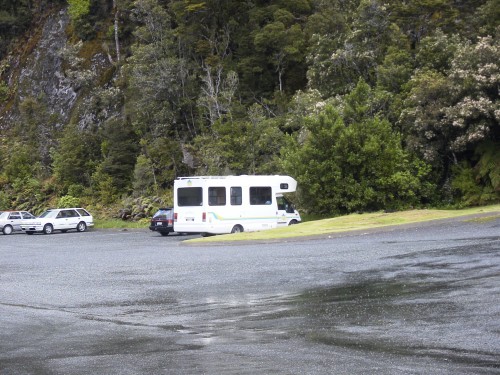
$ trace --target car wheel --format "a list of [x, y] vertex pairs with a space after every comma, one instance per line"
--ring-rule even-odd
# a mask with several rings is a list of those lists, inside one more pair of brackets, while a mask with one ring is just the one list
[[168, 236], [169, 234], [169, 232], [160, 232], [161, 236]]
[[290, 221], [289, 224], [289, 225], [293, 225], [298, 224], [297, 220], [294, 219]]
[[52, 234], [53, 232], [53, 226], [50, 224], [46, 224], [43, 229], [43, 233], [46, 234]]
[[11, 234], [13, 230], [12, 226], [8, 225], [4, 226], [4, 227], [2, 231], [4, 235], [9, 235]]
[[83, 222], [80, 222], [77, 226], [77, 228], [76, 228], [78, 232], [84, 232], [87, 228], [87, 227], [86, 223], [82, 221]]
[[231, 233], [240, 233], [244, 231], [243, 227], [240, 225], [236, 225], [232, 228]]

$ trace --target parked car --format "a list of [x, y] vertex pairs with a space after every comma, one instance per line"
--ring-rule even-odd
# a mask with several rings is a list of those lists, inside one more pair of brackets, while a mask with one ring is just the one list
[[150, 223], [149, 229], [153, 231], [158, 232], [163, 236], [167, 236], [171, 232], [173, 232], [173, 208], [160, 208], [153, 216]]
[[24, 220], [29, 219], [35, 219], [35, 216], [29, 212], [25, 211], [4, 211], [0, 213], [0, 229], [4, 235], [8, 235], [15, 231], [21, 231], [21, 224]]
[[64, 233], [75, 228], [79, 232], [83, 232], [94, 225], [92, 215], [86, 210], [82, 208], [65, 208], [61, 209], [49, 209], [36, 218], [36, 219], [24, 221], [21, 225], [21, 229], [28, 234], [32, 234], [36, 232], [42, 232], [45, 234], [52, 234], [56, 229]]

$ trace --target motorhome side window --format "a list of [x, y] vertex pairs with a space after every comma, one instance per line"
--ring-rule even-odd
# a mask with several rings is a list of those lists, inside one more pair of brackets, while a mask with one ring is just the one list
[[202, 187], [187, 187], [185, 188], [178, 188], [177, 193], [177, 202], [178, 206], [202, 206]]
[[270, 205], [272, 202], [272, 188], [270, 187], [250, 187], [250, 204], [253, 205]]
[[226, 205], [226, 188], [224, 187], [209, 187], [208, 189], [209, 201], [209, 205], [212, 206], [222, 206]]
[[230, 190], [230, 204], [233, 205], [242, 205], [242, 188], [240, 187], [231, 187]]

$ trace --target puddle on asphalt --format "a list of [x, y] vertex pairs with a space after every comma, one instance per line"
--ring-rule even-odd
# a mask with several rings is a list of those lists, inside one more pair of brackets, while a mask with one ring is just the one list
[[[463, 363], [485, 369], [500, 368], [498, 347], [483, 345], [499, 339], [488, 327], [490, 317], [477, 313], [490, 302], [484, 295], [481, 299], [486, 305], [476, 304], [475, 295], [480, 292], [498, 296], [498, 278], [500, 274], [499, 251], [494, 241], [486, 241], [480, 246], [471, 247], [466, 245], [444, 250], [437, 249], [389, 258], [383, 268], [375, 268], [348, 273], [342, 283], [291, 293], [269, 295], [255, 294], [236, 295], [231, 299], [224, 295], [184, 303], [165, 293], [132, 303], [124, 300], [115, 307], [122, 313], [114, 315], [131, 323], [145, 319], [151, 324], [130, 327], [148, 329], [161, 328], [172, 341], [168, 344], [174, 350], [198, 349], [231, 343], [263, 344], [294, 339], [314, 345], [334, 346], [359, 351], [362, 356], [373, 352], [399, 357], [435, 358], [441, 361]], [[157, 346], [155, 341], [147, 346]]]
[[295, 295], [279, 295], [256, 304], [251, 311], [240, 311], [239, 327], [251, 332], [261, 331], [282, 332], [284, 338], [301, 338], [311, 343], [358, 350], [362, 353], [378, 353], [406, 357], [425, 357], [485, 368], [500, 368], [498, 345], [490, 344], [498, 341], [497, 323], [490, 320], [495, 314], [495, 304], [491, 304], [500, 291], [499, 281], [500, 273], [498, 237], [484, 239], [482, 244], [473, 246], [466, 245], [445, 249], [436, 249], [388, 258], [385, 266], [348, 273], [342, 283], [305, 290]]

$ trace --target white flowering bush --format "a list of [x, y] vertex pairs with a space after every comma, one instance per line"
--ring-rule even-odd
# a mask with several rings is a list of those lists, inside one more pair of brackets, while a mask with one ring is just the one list
[[[448, 71], [444, 72], [428, 69], [417, 71], [408, 84], [408, 94], [405, 101], [405, 107], [400, 116], [399, 123], [406, 135], [407, 146], [418, 153], [425, 160], [432, 163], [437, 171], [444, 176], [450, 173], [456, 175], [455, 190], [461, 192], [461, 197], [467, 197], [467, 204], [489, 201], [494, 201], [494, 196], [498, 198], [500, 186], [494, 185], [500, 170], [500, 165], [488, 163], [492, 167], [480, 168], [485, 162], [486, 149], [490, 151], [498, 146], [500, 115], [499, 89], [500, 85], [500, 56], [499, 41], [491, 37], [483, 37], [478, 39], [477, 43], [463, 42], [456, 49]], [[470, 159], [471, 154], [475, 154], [473, 162], [466, 165], [460, 161]], [[490, 192], [485, 195], [484, 190], [476, 186], [482, 186]], [[488, 143], [488, 148], [480, 146]], [[475, 190], [469, 187], [476, 184]]]

